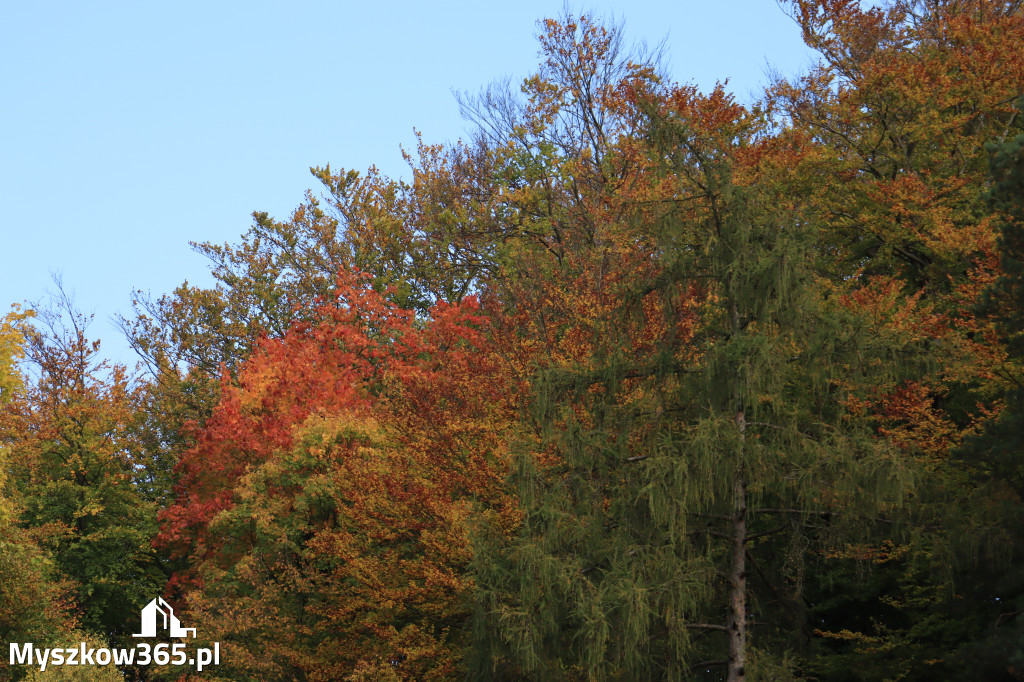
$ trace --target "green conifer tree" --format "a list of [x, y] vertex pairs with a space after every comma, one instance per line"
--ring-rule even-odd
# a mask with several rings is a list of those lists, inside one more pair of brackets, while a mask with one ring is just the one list
[[[709, 97], [683, 97], [652, 118], [652, 151], [673, 191], [660, 202], [637, 202], [634, 248], [648, 248], [659, 266], [623, 286], [620, 307], [599, 323], [601, 341], [592, 357], [572, 367], [540, 370], [532, 406], [537, 438], [525, 439], [515, 480], [522, 501], [523, 521], [511, 540], [483, 531], [477, 556], [476, 666], [481, 679], [647, 680], [785, 678], [785, 651], [798, 646], [807, 628], [800, 576], [808, 546], [842, 542], [906, 491], [911, 477], [892, 449], [850, 408], [852, 398], [883, 381], [893, 381], [906, 365], [885, 340], [865, 335], [866, 326], [819, 273], [829, 255], [816, 248], [816, 225], [788, 198], [809, 190], [779, 162], [749, 162], [762, 122], [717, 91]], [[652, 327], [652, 307], [661, 315], [654, 343], [636, 343]]]

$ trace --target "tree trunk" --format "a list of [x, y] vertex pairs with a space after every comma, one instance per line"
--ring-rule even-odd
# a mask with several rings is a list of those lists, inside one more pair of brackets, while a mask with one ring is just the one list
[[746, 486], [743, 444], [746, 423], [744, 413], [742, 409], [736, 413], [736, 422], [740, 432], [741, 450], [734, 480], [734, 493], [732, 519], [732, 537], [731, 560], [729, 577], [731, 593], [730, 598], [730, 617], [728, 627], [729, 656], [727, 672], [727, 682], [741, 682], [745, 680], [746, 644], [746, 576], [745, 548], [747, 537], [746, 517], [747, 513]]

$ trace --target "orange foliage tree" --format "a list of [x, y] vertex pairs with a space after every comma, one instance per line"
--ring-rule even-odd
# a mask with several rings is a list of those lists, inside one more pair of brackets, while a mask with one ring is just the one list
[[469, 556], [467, 519], [474, 514], [503, 514], [505, 509], [503, 435], [513, 421], [501, 370], [487, 349], [486, 322], [473, 298], [457, 305], [437, 304], [422, 318], [387, 301], [366, 276], [341, 275], [338, 304], [320, 305], [309, 321], [295, 324], [280, 340], [265, 340], [240, 370], [237, 387], [225, 381], [222, 400], [197, 436], [197, 445], [182, 458], [178, 501], [164, 512], [160, 541], [188, 554], [193, 570], [181, 579], [187, 602], [204, 636], [225, 641], [224, 661], [242, 675], [253, 677], [302, 675], [307, 679], [439, 679], [453, 676], [460, 666], [465, 590], [470, 586], [463, 570]]

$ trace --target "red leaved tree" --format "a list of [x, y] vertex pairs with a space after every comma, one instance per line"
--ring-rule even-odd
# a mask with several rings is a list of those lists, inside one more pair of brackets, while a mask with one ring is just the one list
[[342, 274], [338, 281], [339, 302], [322, 306], [308, 322], [296, 323], [282, 339], [263, 341], [240, 370], [237, 386], [225, 380], [220, 402], [181, 461], [177, 502], [164, 512], [161, 542], [190, 557], [190, 571], [177, 578], [202, 635], [225, 642], [224, 664], [251, 678], [302, 675], [307, 679], [431, 679], [449, 677], [459, 669], [469, 546], [469, 518], [473, 513], [508, 514], [504, 490], [504, 436], [513, 420], [504, 379], [483, 332], [487, 325], [474, 298], [457, 305], [436, 304], [425, 318], [393, 305], [360, 275]]

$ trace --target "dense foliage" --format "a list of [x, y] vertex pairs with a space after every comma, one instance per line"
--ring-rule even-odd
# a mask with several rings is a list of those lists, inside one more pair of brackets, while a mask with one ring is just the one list
[[[4, 641], [132, 647], [141, 607], [162, 594], [205, 646], [221, 646], [221, 664], [196, 674], [171, 666], [121, 666], [130, 679], [335, 680], [845, 680], [1024, 679], [1024, 14], [1009, 0], [897, 0], [871, 9], [851, 0], [793, 0], [783, 3], [821, 59], [799, 78], [774, 80], [748, 109], [720, 86], [707, 93], [668, 81], [657, 53], [628, 49], [621, 28], [570, 15], [540, 23], [541, 65], [518, 89], [502, 82], [458, 99], [479, 133], [467, 143], [418, 146], [407, 182], [355, 171], [312, 169], [321, 186], [285, 221], [260, 213], [237, 245], [194, 244], [211, 260], [215, 288], [182, 287], [157, 298], [141, 292], [121, 325], [143, 362], [139, 374], [105, 363], [66, 296], [9, 313], [0, 325], [0, 628]], [[2, 662], [0, 679], [23, 679], [30, 669]]]

